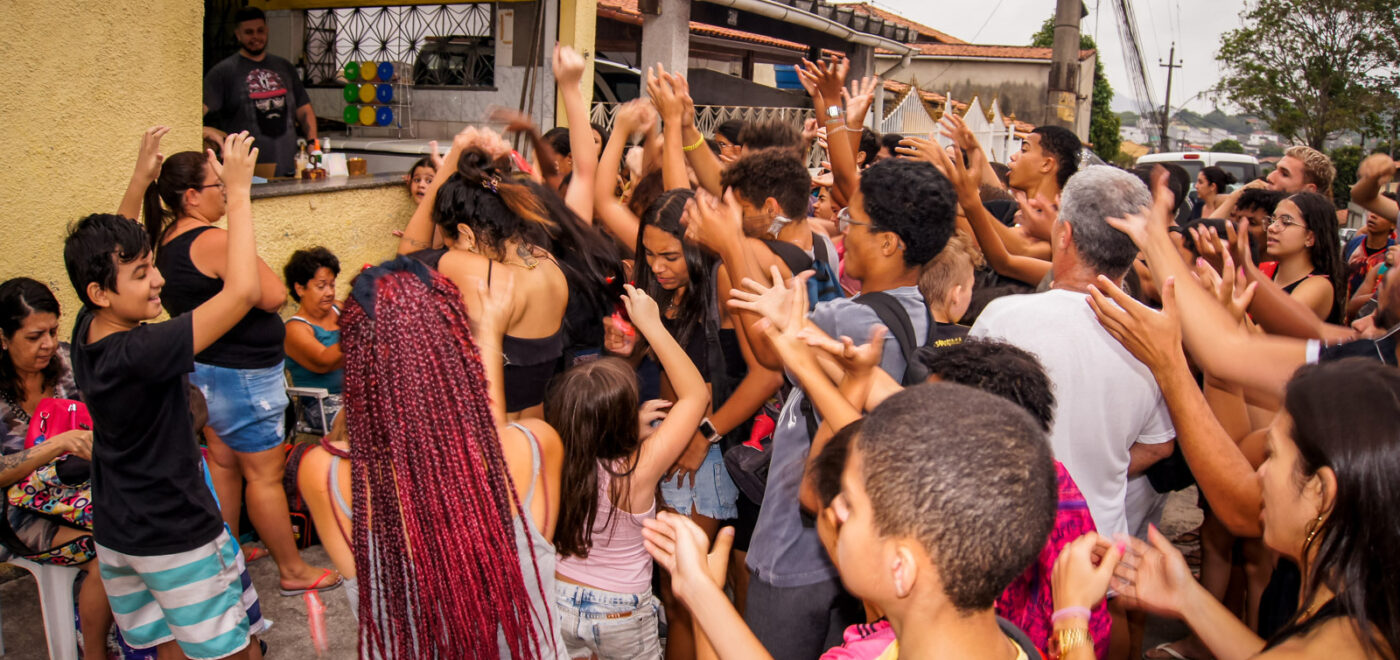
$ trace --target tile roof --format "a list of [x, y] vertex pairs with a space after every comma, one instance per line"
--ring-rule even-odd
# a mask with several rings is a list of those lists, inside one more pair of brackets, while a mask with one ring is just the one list
[[[808, 49], [806, 45], [783, 39], [694, 21], [690, 21], [689, 26], [691, 33], [775, 47], [790, 50], [800, 54], [806, 53]], [[638, 8], [638, 0], [598, 0], [598, 16], [635, 25], [642, 24], [642, 15]]]
[[939, 42], [947, 44], [966, 44], [967, 42], [920, 23], [916, 22], [867, 2], [849, 3], [842, 3], [841, 6], [848, 6], [858, 13], [879, 17], [887, 23], [891, 23], [906, 27], [925, 37], [931, 38]]
[[[927, 43], [909, 44], [918, 50], [918, 55], [926, 56], [962, 57], [1008, 59], [1033, 59], [1048, 60], [1052, 59], [1052, 48], [1040, 47], [1005, 45]], [[1079, 57], [1082, 61], [1095, 52], [1092, 48], [1079, 51]], [[880, 54], [890, 54], [891, 51], [880, 49]]]

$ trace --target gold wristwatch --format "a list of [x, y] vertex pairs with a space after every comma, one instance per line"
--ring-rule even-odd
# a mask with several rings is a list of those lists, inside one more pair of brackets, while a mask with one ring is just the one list
[[1049, 651], [1051, 659], [1059, 659], [1072, 650], [1085, 646], [1092, 647], [1093, 642], [1090, 636], [1087, 626], [1077, 626], [1057, 629], [1051, 639]]

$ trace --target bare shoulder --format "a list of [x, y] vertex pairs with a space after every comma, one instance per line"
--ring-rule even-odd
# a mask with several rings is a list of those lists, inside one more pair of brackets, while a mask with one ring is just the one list
[[1354, 623], [1350, 618], [1340, 617], [1328, 621], [1306, 635], [1288, 639], [1277, 646], [1256, 656], [1262, 660], [1300, 660], [1324, 657], [1349, 658], [1368, 658], [1373, 657], [1362, 643]]

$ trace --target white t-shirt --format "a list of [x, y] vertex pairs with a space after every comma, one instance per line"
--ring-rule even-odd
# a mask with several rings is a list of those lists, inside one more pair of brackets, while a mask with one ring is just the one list
[[1107, 333], [1097, 321], [1083, 293], [1053, 289], [1042, 293], [1008, 296], [992, 301], [983, 311], [969, 333], [971, 337], [986, 337], [1005, 341], [1037, 356], [1047, 371], [1057, 401], [1051, 439], [1053, 450], [1083, 492], [1099, 533], [1109, 535], [1127, 531], [1125, 500], [1130, 447], [1135, 443], [1154, 444], [1170, 441], [1176, 436], [1164, 399], [1150, 371]]

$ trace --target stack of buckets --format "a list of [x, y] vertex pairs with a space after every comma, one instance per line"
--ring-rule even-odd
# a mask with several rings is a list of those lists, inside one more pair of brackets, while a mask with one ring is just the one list
[[343, 98], [347, 104], [343, 112], [343, 119], [347, 125], [388, 126], [395, 122], [394, 110], [389, 105], [394, 101], [395, 91], [391, 81], [396, 73], [392, 62], [351, 61], [346, 63], [343, 69], [347, 82], [343, 89]]

